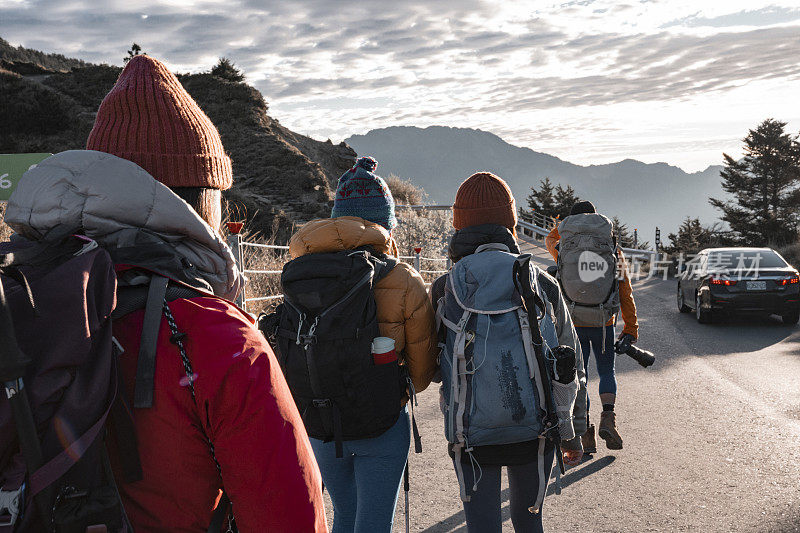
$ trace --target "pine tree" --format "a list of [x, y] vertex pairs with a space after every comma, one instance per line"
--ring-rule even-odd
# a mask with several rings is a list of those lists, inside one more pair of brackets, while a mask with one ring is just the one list
[[569, 185], [565, 188], [560, 185], [557, 185], [555, 191], [555, 214], [553, 216], [562, 219], [569, 215], [571, 210], [575, 203], [579, 202], [580, 198], [576, 194], [574, 189]]
[[664, 251], [670, 254], [677, 254], [681, 253], [689, 255], [695, 254], [705, 248], [725, 245], [729, 243], [724, 232], [721, 231], [720, 224], [709, 226], [703, 226], [698, 218], [687, 217], [680, 226], [677, 233], [671, 233], [667, 235], [670, 242], [668, 246], [664, 247]]
[[233, 62], [229, 59], [224, 57], [221, 57], [216, 65], [211, 69], [210, 74], [233, 82], [241, 82], [245, 80], [245, 76], [243, 72], [237, 68]]
[[710, 203], [722, 211], [721, 219], [729, 225], [738, 244], [761, 246], [769, 244], [785, 244], [793, 242], [797, 239], [800, 220], [800, 146], [796, 136], [785, 132], [786, 123], [768, 118], [755, 129], [750, 131], [744, 141], [744, 157], [738, 161], [724, 153], [725, 167], [721, 172], [723, 190], [733, 195], [733, 200], [710, 198]]
[[612, 219], [615, 234], [617, 238], [617, 244], [622, 247], [633, 247], [633, 237], [626, 224], [622, 223], [618, 217], [614, 216]]
[[540, 188], [531, 187], [531, 191], [527, 198], [527, 203], [528, 209], [520, 208], [520, 215], [529, 217], [536, 213], [552, 217], [555, 217], [557, 213], [554, 194], [555, 189], [548, 176], [540, 182]]
[[128, 52], [128, 56], [123, 58], [123, 63], [127, 64], [132, 58], [142, 53], [142, 49], [138, 44], [134, 42], [131, 48]]

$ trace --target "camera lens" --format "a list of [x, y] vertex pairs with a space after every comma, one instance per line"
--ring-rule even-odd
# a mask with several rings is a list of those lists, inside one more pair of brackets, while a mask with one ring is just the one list
[[646, 368], [652, 365], [655, 361], [655, 356], [651, 352], [644, 350], [638, 348], [638, 347], [631, 345], [626, 353], [628, 355], [638, 362], [642, 367]]

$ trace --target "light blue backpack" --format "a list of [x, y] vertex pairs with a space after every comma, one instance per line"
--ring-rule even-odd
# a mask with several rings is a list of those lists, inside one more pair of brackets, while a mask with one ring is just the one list
[[[487, 244], [455, 264], [446, 281], [445, 295], [438, 302], [437, 319], [445, 328], [446, 335], [440, 356], [442, 405], [446, 438], [452, 444], [462, 500], [469, 501], [460, 460], [466, 452], [476, 465], [472, 452], [473, 446], [510, 444], [540, 439], [540, 460], [544, 449], [545, 387], [551, 387], [549, 376], [542, 376], [536, 359], [532, 326], [514, 282], [513, 269], [518, 257], [501, 244]], [[545, 312], [538, 325], [546, 358], [559, 343], [552, 315], [552, 306], [538, 284], [539, 267], [531, 265], [531, 286], [545, 304]], [[552, 396], [557, 403], [567, 403], [558, 409], [572, 411], [577, 391], [576, 380], [570, 394]], [[538, 506], [544, 496], [547, 481], [542, 478]]]

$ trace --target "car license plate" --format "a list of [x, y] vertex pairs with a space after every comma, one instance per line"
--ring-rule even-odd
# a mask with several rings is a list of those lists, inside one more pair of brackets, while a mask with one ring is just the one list
[[749, 291], [762, 291], [766, 290], [766, 281], [746, 281], [746, 289]]

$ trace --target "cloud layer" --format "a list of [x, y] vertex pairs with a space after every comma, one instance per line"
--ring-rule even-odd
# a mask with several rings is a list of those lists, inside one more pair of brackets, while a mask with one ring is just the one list
[[721, 150], [736, 151], [747, 129], [768, 116], [782, 118], [800, 129], [800, 111], [795, 103], [800, 75], [800, 10], [785, 0], [759, 6], [739, 0], [698, 3], [686, 0], [586, 0], [570, 2], [406, 1], [307, 0], [303, 1], [111, 0], [102, 5], [86, 0], [10, 0], [0, 3], [3, 37], [14, 43], [94, 61], [119, 63], [133, 40], [178, 71], [207, 70], [219, 56], [231, 57], [266, 96], [273, 112], [285, 125], [316, 137], [339, 139], [382, 126], [436, 124], [484, 128], [507, 139], [578, 162], [605, 162], [629, 156], [649, 161], [665, 160], [693, 169], [719, 162]]

